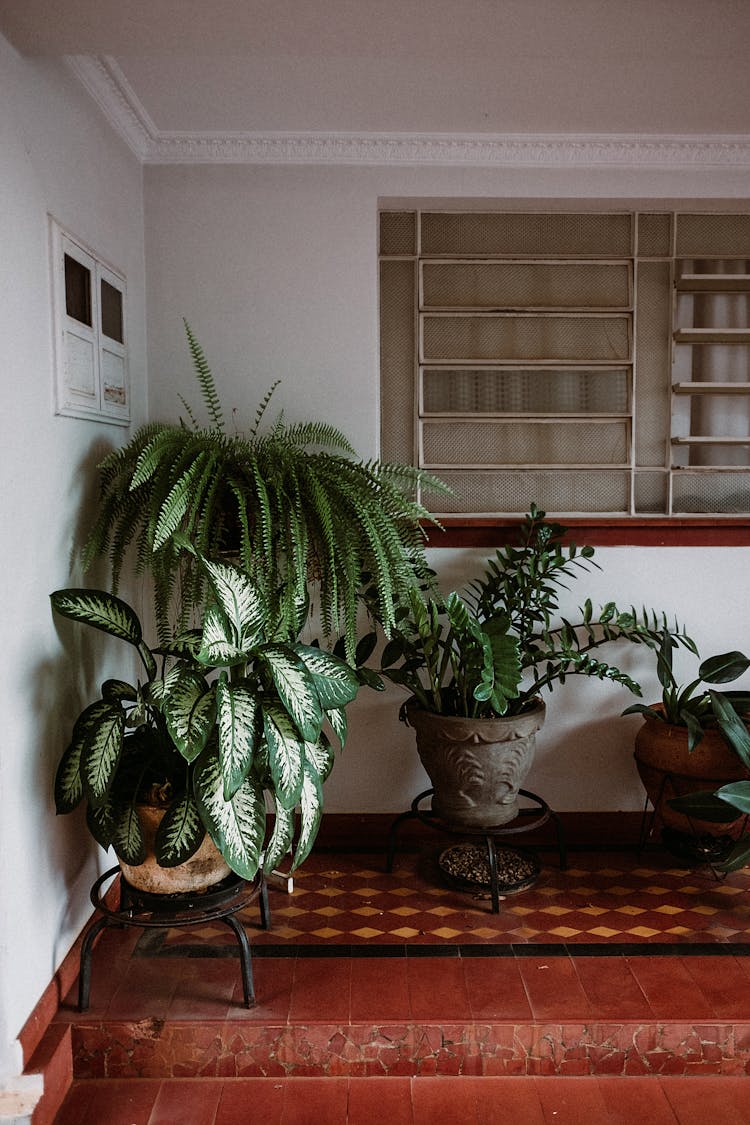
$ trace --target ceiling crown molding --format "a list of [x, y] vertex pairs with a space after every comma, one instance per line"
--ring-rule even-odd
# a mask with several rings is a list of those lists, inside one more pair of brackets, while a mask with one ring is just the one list
[[284, 132], [214, 133], [159, 131], [116, 63], [110, 56], [69, 56], [66, 61], [119, 134], [144, 164], [207, 164], [430, 165], [480, 167], [566, 167], [693, 168], [750, 168], [750, 135], [731, 136], [545, 135], [329, 133], [288, 133]]

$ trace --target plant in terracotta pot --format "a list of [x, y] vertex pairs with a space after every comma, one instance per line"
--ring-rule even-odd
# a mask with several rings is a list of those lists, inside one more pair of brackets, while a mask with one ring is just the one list
[[533, 507], [519, 531], [519, 543], [499, 549], [461, 599], [455, 592], [443, 598], [410, 592], [408, 604], [398, 614], [396, 634], [383, 650], [380, 673], [410, 691], [401, 716], [415, 729], [419, 754], [434, 786], [433, 808], [453, 825], [476, 828], [504, 825], [518, 814], [518, 793], [533, 761], [536, 734], [545, 720], [544, 694], [574, 674], [610, 680], [640, 695], [639, 685], [625, 672], [593, 655], [602, 645], [623, 640], [651, 646], [659, 642], [658, 616], [652, 612], [620, 611], [612, 601], [595, 614], [590, 600], [586, 600], [575, 623], [559, 618], [560, 591], [583, 570], [595, 565], [593, 548], [564, 544], [565, 527], [546, 521], [545, 513]]
[[[322, 786], [333, 765], [332, 734], [343, 747], [346, 735], [346, 710], [361, 684], [355, 671], [341, 659], [313, 645], [300, 644], [270, 612], [260, 590], [246, 574], [230, 564], [208, 561], [196, 552], [195, 558], [205, 573], [211, 598], [201, 624], [153, 650], [144, 642], [140, 620], [130, 606], [109, 592], [84, 589], [57, 590], [50, 597], [55, 612], [127, 642], [137, 653], [145, 676], [134, 685], [119, 679], [104, 682], [100, 698], [82, 710], [57, 770], [55, 796], [58, 813], [69, 812], [85, 799], [89, 829], [103, 848], [113, 847], [131, 884], [149, 891], [160, 868], [181, 873], [165, 890], [196, 889], [195, 874], [205, 887], [224, 878], [230, 869], [245, 879], [253, 879], [262, 861], [268, 871], [294, 846], [294, 866], [303, 860], [313, 844], [323, 809]], [[206, 873], [206, 837], [213, 841], [222, 861]], [[266, 795], [273, 803], [275, 815], [272, 833], [266, 837]], [[151, 837], [154, 854], [147, 864], [147, 838]]]
[[[695, 795], [722, 783], [730, 783], [750, 777], [750, 736], [742, 716], [750, 712], [750, 690], [715, 691], [711, 686], [732, 683], [750, 669], [750, 659], [737, 650], [707, 658], [699, 665], [697, 678], [681, 686], [672, 667], [676, 638], [665, 628], [656, 651], [658, 680], [662, 688], [661, 702], [650, 705], [632, 704], [623, 714], [639, 713], [644, 720], [635, 737], [635, 757], [637, 768], [658, 821], [663, 827], [665, 841], [684, 858], [699, 858], [701, 854], [726, 850], [726, 841], [714, 843], [712, 837], [731, 836], [737, 815], [729, 815], [729, 805], [720, 800], [709, 817]], [[690, 641], [688, 647], [698, 657], [697, 647]]]
[[415, 497], [426, 482], [432, 490], [446, 491], [439, 481], [409, 466], [358, 459], [345, 435], [326, 422], [285, 423], [282, 417], [267, 426], [266, 413], [275, 385], [262, 401], [247, 432], [228, 431], [215, 380], [201, 346], [186, 323], [188, 343], [208, 422], [201, 425], [184, 399], [185, 420], [147, 423], [100, 464], [100, 508], [84, 549], [85, 566], [101, 555], [110, 557], [114, 593], [132, 545], [136, 571], [153, 577], [158, 632], [161, 640], [191, 623], [191, 613], [202, 611], [207, 576], [195, 556], [181, 548], [180, 536], [208, 558], [227, 557], [249, 575], [270, 609], [288, 632], [297, 632], [309, 613], [311, 579], [315, 579], [321, 628], [326, 636], [344, 634], [347, 657], [353, 659], [357, 637], [357, 614], [362, 588], [370, 579], [377, 615], [388, 633], [393, 625], [394, 606], [425, 573], [423, 522], [432, 518]]

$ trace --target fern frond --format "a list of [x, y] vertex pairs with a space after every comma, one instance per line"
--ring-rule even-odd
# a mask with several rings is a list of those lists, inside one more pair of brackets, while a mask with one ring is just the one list
[[188, 322], [183, 318], [184, 325], [196, 375], [202, 392], [203, 400], [215, 429], [222, 432], [225, 428], [220, 400], [216, 390], [215, 381], [202, 348], [194, 336]]

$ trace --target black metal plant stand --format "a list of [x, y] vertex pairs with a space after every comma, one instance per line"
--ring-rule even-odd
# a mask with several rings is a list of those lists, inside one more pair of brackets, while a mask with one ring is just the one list
[[467, 837], [484, 838], [489, 862], [492, 913], [499, 913], [500, 891], [495, 840], [507, 837], [513, 837], [540, 827], [552, 819], [556, 832], [560, 869], [567, 869], [567, 852], [563, 829], [559, 817], [542, 798], [531, 792], [523, 789], [518, 790], [520, 796], [534, 803], [536, 807], [520, 809], [515, 821], [503, 825], [473, 829], [451, 824], [430, 809], [420, 809], [421, 803], [433, 795], [434, 790], [430, 788], [419, 794], [413, 801], [410, 809], [396, 817], [389, 831], [386, 867], [388, 873], [392, 872], [397, 846], [397, 837], [400, 826], [407, 820], [416, 819], [436, 830]]
[[112, 877], [120, 872], [120, 867], [113, 867], [97, 879], [90, 892], [92, 904], [101, 915], [87, 932], [83, 940], [80, 957], [78, 1011], [86, 1011], [89, 1005], [91, 976], [91, 956], [94, 943], [101, 930], [110, 926], [135, 926], [145, 928], [163, 928], [196, 926], [211, 921], [221, 921], [234, 932], [239, 946], [244, 1001], [246, 1008], [255, 1004], [250, 944], [243, 925], [234, 915], [257, 899], [259, 903], [261, 923], [264, 929], [269, 929], [270, 919], [266, 881], [261, 873], [252, 883], [232, 874], [214, 887], [200, 893], [152, 894], [134, 888], [120, 875], [120, 899], [118, 908], [106, 904], [104, 887]]

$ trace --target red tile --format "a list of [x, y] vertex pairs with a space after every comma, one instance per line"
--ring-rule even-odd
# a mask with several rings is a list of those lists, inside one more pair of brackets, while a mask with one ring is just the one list
[[347, 958], [301, 958], [296, 959], [289, 1014], [290, 1020], [348, 1021], [350, 1008], [351, 959]]
[[357, 958], [352, 960], [351, 987], [351, 1021], [365, 1020], [379, 1023], [387, 1021], [407, 1021], [410, 1014], [410, 1004], [406, 957], [391, 958]]
[[710, 1005], [715, 1017], [722, 1020], [736, 1019], [743, 1020], [750, 1018], [750, 980], [739, 959], [727, 956], [712, 956], [693, 956], [682, 958], [682, 963]]
[[167, 1079], [162, 1082], [158, 1093], [148, 1125], [190, 1125], [213, 1125], [222, 1092], [223, 1084], [222, 1080], [205, 1078], [198, 1081], [190, 1079]]
[[373, 1122], [381, 1121], [391, 1125], [413, 1125], [412, 1100], [411, 1096], [412, 1080], [406, 1077], [390, 1077], [386, 1078], [356, 1078], [349, 1081], [347, 1125], [373, 1125]]
[[627, 963], [622, 957], [574, 956], [573, 961], [579, 980], [590, 1003], [593, 1016], [604, 1019], [649, 1019], [652, 1015], [650, 1005]]
[[626, 959], [631, 971], [646, 997], [655, 1016], [660, 1019], [704, 1020], [713, 1016], [713, 1008], [681, 960], [673, 957], [641, 956]]
[[253, 958], [253, 978], [256, 1004], [247, 1010], [244, 1006], [244, 1000], [241, 979], [236, 982], [233, 997], [232, 1019], [246, 1018], [251, 1021], [258, 1021], [266, 1023], [286, 1023], [289, 1013], [296, 959], [283, 957]]
[[515, 1122], [521, 1125], [546, 1125], [535, 1081], [532, 1077], [507, 1077], [484, 1077], [478, 1080], [475, 1087], [479, 1125], [506, 1125], [510, 1122]]
[[252, 1122], [258, 1125], [280, 1125], [284, 1098], [284, 1081], [280, 1079], [264, 1078], [249, 1078], [245, 1079], [226, 1080], [223, 1084], [219, 1105], [214, 1122], [206, 1125], [247, 1125]]
[[[283, 1111], [280, 1120], [281, 1125], [343, 1125], [347, 1119], [348, 1080], [344, 1078], [295, 1078], [287, 1081], [284, 1085]], [[253, 1112], [253, 1120], [262, 1121], [263, 1117], [256, 1117]]]
[[502, 1021], [509, 1020], [526, 1020], [531, 1018], [531, 1009], [526, 991], [516, 959], [511, 957], [488, 958], [466, 957], [463, 962], [467, 993], [473, 1018], [480, 1020]]
[[82, 1125], [91, 1118], [87, 1117], [89, 1104], [94, 1093], [94, 1082], [86, 1080], [75, 1081], [68, 1092], [64, 1101], [55, 1118], [55, 1125]]
[[631, 1125], [635, 1122], [641, 1122], [645, 1125], [676, 1125], [676, 1119], [658, 1078], [609, 1077], [598, 1079], [599, 1089], [606, 1106], [607, 1114], [606, 1121], [616, 1125]]
[[552, 1075], [534, 1079], [544, 1115], [544, 1120], [551, 1125], [575, 1125], [606, 1121], [606, 1106], [599, 1088], [599, 1082], [589, 1077], [573, 1078], [559, 1078]]
[[684, 1080], [665, 1077], [658, 1079], [680, 1125], [706, 1125], [711, 1122], [727, 1125], [746, 1125], [750, 1120], [750, 1098], [746, 1079], [722, 1077], [706, 1077]]
[[435, 1078], [417, 1077], [412, 1082], [413, 1125], [476, 1125], [479, 1121], [474, 1083], [471, 1079], [442, 1077]]
[[84, 1116], [62, 1118], [78, 1125], [148, 1125], [152, 1110], [159, 1091], [160, 1081], [139, 1079], [120, 1080], [109, 1079], [89, 1083], [89, 1096], [84, 1107], [80, 1107]]
[[417, 1019], [443, 1020], [458, 1021], [471, 1019], [471, 1010], [466, 985], [463, 960], [458, 957], [419, 957], [407, 959], [407, 975], [412, 1018]]
[[106, 1010], [107, 1020], [120, 1019], [161, 1018], [165, 1017], [178, 981], [173, 966], [166, 966], [157, 959], [129, 961], [120, 981], [119, 986], [112, 996]]
[[226, 1019], [233, 1007], [233, 998], [240, 973], [239, 960], [232, 958], [196, 959], [179, 959], [181, 971], [167, 1010], [167, 1018], [171, 1020], [186, 1018], [195, 1019]]
[[525, 986], [534, 1018], [539, 1020], [562, 1021], [588, 1018], [591, 1013], [591, 1005], [579, 980], [572, 961], [569, 957], [532, 957], [518, 958], [519, 970]]

